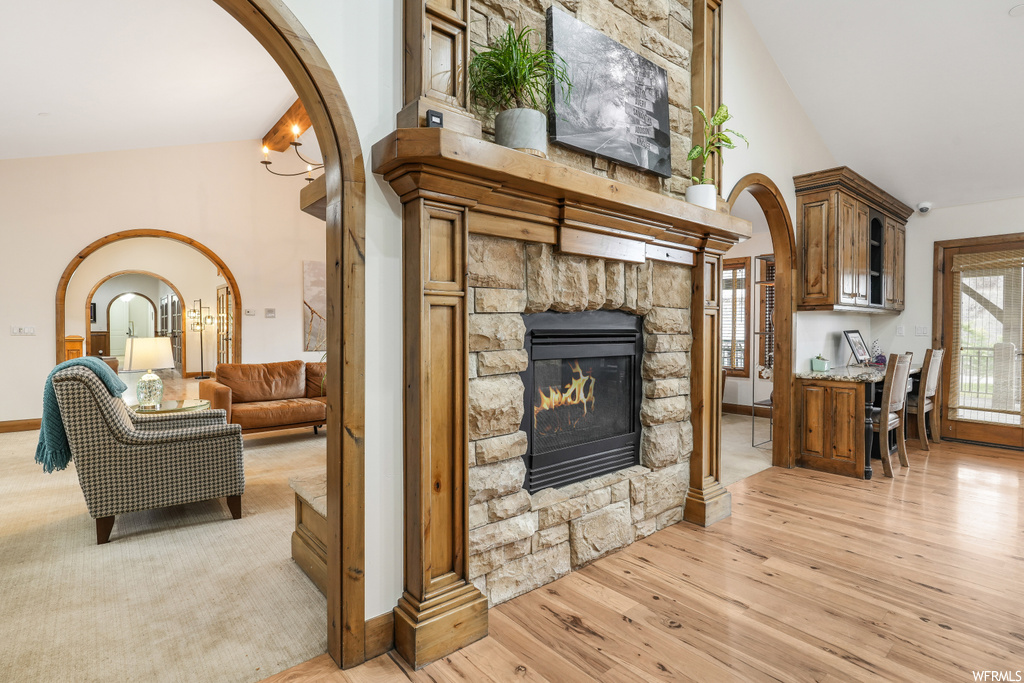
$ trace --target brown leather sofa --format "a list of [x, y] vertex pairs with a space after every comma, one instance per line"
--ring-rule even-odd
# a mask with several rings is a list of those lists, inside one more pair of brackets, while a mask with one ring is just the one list
[[305, 363], [301, 360], [258, 364], [217, 364], [216, 379], [203, 381], [199, 385], [200, 398], [209, 400], [213, 409], [227, 410], [227, 422], [241, 425], [243, 433], [250, 433], [313, 426], [315, 431], [326, 423], [326, 389], [323, 384], [327, 363]]

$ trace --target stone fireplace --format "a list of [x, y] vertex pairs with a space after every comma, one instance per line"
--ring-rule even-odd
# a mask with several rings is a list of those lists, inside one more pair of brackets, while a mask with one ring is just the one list
[[471, 234], [468, 247], [469, 457], [469, 577], [494, 605], [550, 582], [602, 556], [681, 520], [688, 485], [693, 433], [690, 422], [691, 274], [688, 265], [650, 260], [639, 263], [562, 254], [551, 245]]

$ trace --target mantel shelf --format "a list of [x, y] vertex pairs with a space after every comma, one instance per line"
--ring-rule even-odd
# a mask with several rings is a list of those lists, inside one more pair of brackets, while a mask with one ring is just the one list
[[397, 130], [373, 146], [373, 172], [384, 176], [400, 196], [431, 192], [462, 199], [462, 203], [483, 216], [479, 222], [494, 224], [502, 221], [521, 226], [521, 238], [555, 243], [557, 229], [568, 228], [647, 243], [691, 250], [703, 243], [724, 250], [742, 238], [752, 236], [751, 223], [722, 212], [712, 211], [669, 196], [636, 187], [501, 146], [488, 141], [441, 128], [409, 128]]

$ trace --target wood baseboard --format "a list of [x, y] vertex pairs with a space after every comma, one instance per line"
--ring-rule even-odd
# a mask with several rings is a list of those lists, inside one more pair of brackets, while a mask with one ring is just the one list
[[28, 419], [4, 421], [0, 421], [0, 433], [8, 433], [26, 431], [31, 431], [40, 429], [41, 423], [41, 419]]
[[[751, 412], [751, 406], [749, 405], [722, 403], [722, 413], [742, 415], [750, 417]], [[755, 406], [754, 413], [756, 417], [767, 418], [771, 417], [771, 410], [766, 406]]]
[[364, 652], [367, 660], [374, 658], [387, 652], [394, 648], [394, 615], [392, 611], [367, 620], [364, 627]]

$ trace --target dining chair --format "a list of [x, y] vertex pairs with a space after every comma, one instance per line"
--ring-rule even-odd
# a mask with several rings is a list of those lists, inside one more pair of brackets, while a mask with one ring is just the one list
[[907, 390], [913, 353], [890, 354], [883, 386], [881, 406], [872, 409], [872, 428], [878, 435], [879, 447], [885, 476], [894, 477], [889, 444], [889, 432], [895, 430], [898, 456], [902, 466], [909, 467], [907, 455], [905, 435], [903, 425], [907, 399]]
[[938, 400], [938, 387], [944, 349], [927, 349], [921, 375], [918, 394], [908, 398], [906, 411], [910, 415], [916, 415], [918, 434], [921, 448], [926, 451], [930, 449], [926, 431], [927, 413], [931, 412], [931, 440], [940, 443], [940, 416], [937, 408]]

